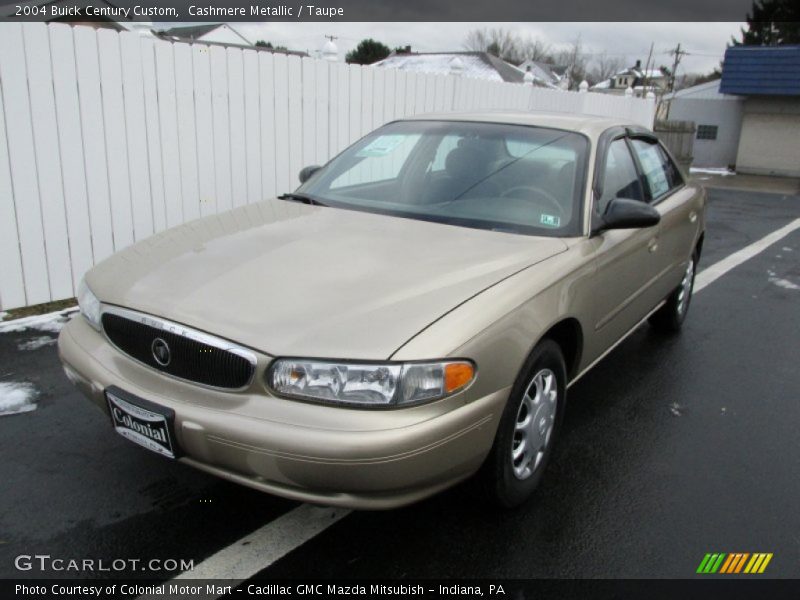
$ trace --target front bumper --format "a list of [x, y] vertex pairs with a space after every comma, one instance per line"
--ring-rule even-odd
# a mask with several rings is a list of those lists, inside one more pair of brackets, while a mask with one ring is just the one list
[[[412, 503], [463, 480], [477, 470], [490, 450], [509, 391], [508, 387], [480, 398], [469, 398], [469, 390], [429, 405], [393, 410], [360, 410], [303, 403], [272, 396], [257, 381], [243, 392], [221, 392], [170, 378], [130, 359], [110, 345], [101, 334], [91, 328], [81, 316], [76, 316], [61, 332], [58, 351], [68, 376], [87, 397], [108, 413], [104, 390], [112, 384], [137, 396], [175, 410], [175, 430], [182, 462], [232, 481], [276, 495], [307, 502], [364, 509], [386, 509]], [[256, 379], [260, 378], [270, 357], [260, 356]]]

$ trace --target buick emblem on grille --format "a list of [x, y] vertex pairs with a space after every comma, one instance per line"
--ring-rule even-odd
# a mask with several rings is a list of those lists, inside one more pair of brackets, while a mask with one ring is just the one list
[[169, 346], [166, 341], [161, 338], [155, 338], [151, 345], [151, 349], [153, 357], [158, 364], [164, 367], [168, 366], [171, 360], [171, 352]]

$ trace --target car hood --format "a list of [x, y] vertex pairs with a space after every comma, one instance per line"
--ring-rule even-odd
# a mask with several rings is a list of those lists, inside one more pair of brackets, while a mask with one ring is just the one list
[[272, 200], [253, 204], [176, 227], [136, 244], [102, 262], [87, 274], [87, 283], [101, 301], [146, 312], [220, 336], [271, 355], [366, 359], [385, 359], [426, 326], [476, 294], [524, 268], [566, 250], [566, 244], [560, 240], [454, 226], [335, 208], [308, 206], [281, 200]]

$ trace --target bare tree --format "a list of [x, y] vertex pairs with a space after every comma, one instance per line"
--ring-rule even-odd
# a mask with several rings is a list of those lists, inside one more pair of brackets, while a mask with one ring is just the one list
[[569, 89], [573, 90], [578, 88], [579, 84], [587, 77], [587, 62], [583, 50], [582, 42], [579, 36], [574, 42], [567, 47], [554, 53], [553, 58], [556, 64], [568, 67], [566, 71], [569, 81]]
[[607, 79], [614, 75], [624, 67], [625, 61], [620, 57], [608, 56], [605, 51], [596, 57], [593, 62], [589, 74], [594, 83], [598, 83]]
[[477, 29], [468, 33], [465, 39], [464, 46], [466, 50], [488, 52], [505, 60], [508, 56], [517, 52], [517, 41], [510, 31], [500, 28], [494, 29]]
[[463, 46], [467, 50], [485, 52], [492, 54], [510, 63], [518, 65], [528, 59], [546, 61], [550, 58], [548, 45], [530, 37], [524, 38], [503, 28], [487, 29], [483, 28], [470, 31], [465, 38]]
[[521, 47], [523, 58], [518, 62], [520, 63], [529, 59], [534, 61], [551, 62], [550, 46], [538, 40], [529, 38], [521, 44], [522, 48]]

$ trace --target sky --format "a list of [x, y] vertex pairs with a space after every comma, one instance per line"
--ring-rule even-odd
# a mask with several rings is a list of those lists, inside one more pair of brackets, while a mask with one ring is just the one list
[[324, 35], [338, 36], [336, 42], [341, 58], [364, 38], [372, 37], [391, 47], [411, 45], [413, 51], [426, 52], [463, 50], [464, 39], [470, 30], [486, 28], [504, 28], [522, 36], [540, 40], [554, 50], [569, 45], [579, 36], [586, 54], [620, 55], [627, 65], [633, 65], [637, 59], [646, 63], [650, 47], [654, 43], [655, 66], [671, 65], [673, 58], [666, 52], [680, 43], [690, 54], [683, 57], [678, 73], [707, 73], [719, 65], [731, 36], [738, 36], [742, 23], [718, 22], [686, 23], [639, 23], [635, 22], [615, 23], [580, 22], [576, 23], [455, 23], [449, 22], [373, 23], [369, 22], [329, 23], [306, 22], [302, 23], [273, 22], [269, 23], [236, 23], [231, 25], [253, 42], [261, 39], [296, 50], [304, 50], [313, 55], [325, 42]]

